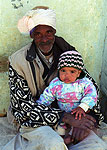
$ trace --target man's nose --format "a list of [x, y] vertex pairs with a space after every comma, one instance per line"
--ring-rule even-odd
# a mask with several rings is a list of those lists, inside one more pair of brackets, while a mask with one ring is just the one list
[[47, 36], [45, 35], [43, 35], [41, 40], [43, 41], [41, 42], [47, 42], [48, 40]]

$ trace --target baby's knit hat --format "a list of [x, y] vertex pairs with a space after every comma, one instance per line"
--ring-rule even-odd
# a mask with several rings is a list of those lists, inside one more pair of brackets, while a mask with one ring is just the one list
[[63, 53], [62, 53], [59, 58], [58, 69], [58, 70], [62, 68], [63, 67], [72, 67], [76, 68], [80, 70], [83, 70], [84, 69], [84, 65], [82, 57], [79, 52], [75, 51], [67, 51]]

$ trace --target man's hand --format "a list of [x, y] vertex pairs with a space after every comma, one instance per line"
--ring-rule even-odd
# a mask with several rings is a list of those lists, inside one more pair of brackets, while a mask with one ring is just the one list
[[76, 107], [78, 108], [73, 109], [71, 113], [71, 114], [75, 114], [75, 119], [78, 119], [78, 117], [80, 121], [83, 115], [85, 117], [86, 116], [85, 111], [80, 107]]
[[63, 122], [68, 124], [74, 127], [80, 128], [86, 130], [86, 131], [90, 131], [92, 128], [93, 130], [94, 124], [96, 121], [93, 117], [87, 114], [86, 115], [86, 116], [81, 118], [81, 120], [75, 119], [74, 115], [73, 115], [70, 113], [64, 113], [64, 116], [62, 120]]
[[64, 142], [66, 145], [71, 144], [71, 143], [76, 144], [86, 138], [90, 133], [90, 131], [87, 131], [83, 129], [79, 128], [73, 127], [71, 131], [64, 137]]
[[75, 144], [76, 144], [86, 138], [90, 133], [90, 131], [86, 131], [86, 130], [74, 127], [72, 131], [71, 140], [72, 143]]

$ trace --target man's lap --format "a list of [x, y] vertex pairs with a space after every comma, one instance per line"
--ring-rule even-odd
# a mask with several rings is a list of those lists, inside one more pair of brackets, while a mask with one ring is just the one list
[[[67, 150], [66, 146], [65, 146], [62, 138], [51, 128], [47, 126], [43, 126], [35, 129], [31, 128], [22, 128], [20, 134], [19, 134], [9, 143], [7, 145], [3, 150], [12, 150], [15, 148], [13, 148], [15, 145], [16, 149], [14, 150], [20, 150], [22, 149], [18, 147], [22, 146], [27, 150], [33, 150], [35, 146], [35, 149], [46, 150], [44, 149], [49, 150]], [[106, 148], [105, 144], [97, 135], [92, 132], [91, 133], [89, 136], [79, 143], [75, 145], [70, 146], [69, 149], [70, 150], [102, 150], [106, 150]], [[9, 148], [10, 146], [10, 149]]]
[[36, 149], [43, 150], [68, 150], [66, 146], [63, 141], [63, 140], [53, 129], [48, 126], [41, 126], [43, 127], [34, 128], [36, 129], [32, 128], [22, 128], [20, 133], [15, 136], [16, 137], [12, 139], [3, 149], [4, 150], [19, 150], [23, 149], [30, 150], [28, 149], [33, 150], [38, 150]]

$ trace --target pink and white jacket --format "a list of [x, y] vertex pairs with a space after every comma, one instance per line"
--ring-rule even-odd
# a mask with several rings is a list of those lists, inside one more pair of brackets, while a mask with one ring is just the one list
[[85, 112], [89, 109], [92, 109], [95, 104], [96, 104], [97, 100], [97, 92], [95, 87], [92, 82], [87, 77], [81, 78], [83, 79], [78, 79], [74, 82], [69, 84], [63, 82], [57, 77], [50, 82], [50, 83], [48, 87], [44, 90], [43, 94], [41, 94], [40, 98], [36, 102], [43, 104], [47, 106], [51, 104], [55, 99], [57, 99], [58, 103], [60, 109], [65, 111], [68, 112], [72, 112], [70, 111], [78, 106], [80, 106]]

